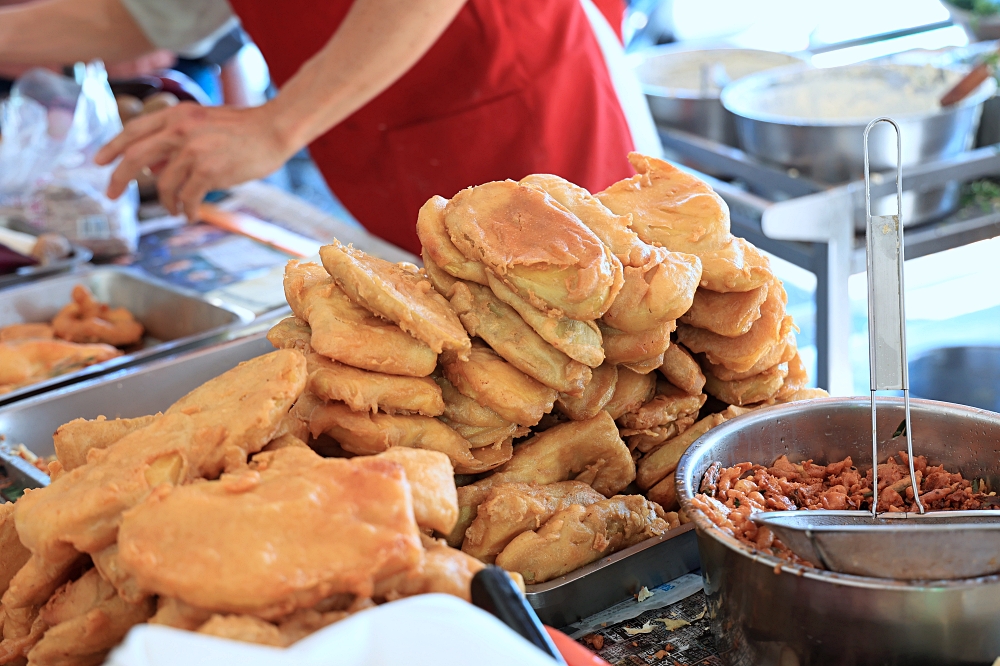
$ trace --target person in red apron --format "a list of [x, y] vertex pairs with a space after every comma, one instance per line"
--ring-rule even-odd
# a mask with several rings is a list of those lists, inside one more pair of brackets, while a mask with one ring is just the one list
[[[108, 193], [115, 197], [144, 166], [159, 172], [161, 199], [169, 210], [194, 216], [205, 192], [269, 174], [306, 144], [333, 192], [369, 231], [414, 253], [420, 251], [414, 225], [419, 207], [434, 194], [450, 197], [463, 188], [492, 180], [517, 179], [531, 173], [554, 173], [595, 192], [633, 173], [625, 156], [633, 147], [630, 131], [591, 25], [579, 0], [282, 0], [230, 0], [230, 6], [263, 53], [280, 94], [258, 109], [205, 108], [183, 105], [134, 122], [96, 157], [106, 163], [122, 156]], [[57, 0], [43, 4], [122, 3], [152, 47], [165, 45], [149, 15], [165, 11], [163, 0]], [[210, 15], [219, 0], [169, 0], [166, 5], [193, 5]], [[5, 58], [4, 19], [0, 14], [0, 63]]]

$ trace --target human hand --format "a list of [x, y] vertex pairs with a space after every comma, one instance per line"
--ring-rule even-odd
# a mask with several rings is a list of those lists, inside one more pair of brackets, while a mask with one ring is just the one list
[[122, 157], [110, 180], [107, 193], [110, 198], [117, 198], [145, 167], [157, 174], [160, 203], [172, 214], [185, 214], [190, 221], [196, 218], [199, 206], [207, 193], [270, 174], [282, 166], [300, 147], [290, 145], [278, 131], [272, 104], [246, 109], [200, 106], [188, 101], [174, 107], [140, 117], [130, 122], [123, 132], [100, 150], [95, 157], [96, 164], [104, 165]]

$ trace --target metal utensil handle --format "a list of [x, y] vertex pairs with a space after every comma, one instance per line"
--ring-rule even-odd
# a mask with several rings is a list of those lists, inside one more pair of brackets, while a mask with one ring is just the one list
[[[904, 399], [906, 439], [911, 486], [919, 513], [925, 513], [914, 471], [906, 344], [904, 292], [904, 246], [903, 225], [901, 221], [902, 197], [901, 133], [898, 124], [889, 117], [879, 117], [869, 123], [864, 132], [864, 172], [865, 192], [870, 371], [872, 434], [873, 484], [872, 515], [877, 515], [879, 497], [878, 486], [878, 448], [876, 391], [881, 390], [902, 390]], [[896, 197], [897, 209], [894, 215], [872, 216], [871, 209], [869, 152], [869, 133], [875, 125], [884, 122], [892, 125], [896, 134]]]

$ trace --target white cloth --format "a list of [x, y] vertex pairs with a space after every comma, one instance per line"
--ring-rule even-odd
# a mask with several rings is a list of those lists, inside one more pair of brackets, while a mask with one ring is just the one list
[[123, 4], [149, 39], [156, 47], [198, 56], [196, 45], [210, 40], [209, 49], [215, 40], [236, 25], [236, 18], [227, 0], [121, 0]]
[[417, 666], [466, 666], [471, 663], [481, 666], [553, 666], [554, 660], [519, 636], [493, 616], [453, 596], [440, 594], [429, 594], [404, 599], [361, 612], [321, 630], [286, 649], [249, 644], [155, 625], [140, 625], [132, 629], [124, 642], [109, 655], [106, 666], [215, 666], [234, 664], [241, 666]]
[[623, 48], [617, 36], [605, 17], [591, 0], [580, 0], [594, 31], [608, 67], [612, 82], [627, 121], [636, 151], [646, 155], [659, 158], [663, 158], [663, 148], [652, 115], [638, 79], [627, 59]]

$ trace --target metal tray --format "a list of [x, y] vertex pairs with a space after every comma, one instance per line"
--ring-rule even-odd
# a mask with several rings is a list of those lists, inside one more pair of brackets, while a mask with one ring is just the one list
[[[642, 587], [653, 588], [699, 568], [700, 562], [693, 524], [686, 524], [665, 534], [620, 551], [563, 576], [541, 584], [525, 586], [527, 599], [541, 620], [550, 626], [563, 627], [579, 621], [637, 594]], [[0, 420], [0, 432], [4, 428]]]
[[66, 258], [41, 265], [23, 267], [12, 273], [0, 276], [0, 290], [16, 285], [27, 283], [57, 274], [66, 272], [81, 268], [92, 259], [93, 253], [88, 249], [73, 244], [73, 253]]
[[50, 321], [71, 299], [71, 291], [76, 284], [86, 284], [99, 300], [110, 303], [113, 307], [125, 307], [145, 326], [146, 332], [140, 348], [108, 361], [29, 385], [0, 396], [0, 406], [46, 390], [94, 376], [172, 351], [205, 343], [212, 337], [253, 320], [254, 315], [249, 311], [210, 301], [129, 268], [107, 266], [48, 278], [29, 284], [0, 291], [0, 327], [17, 323]]
[[6, 446], [13, 447], [22, 444], [38, 456], [54, 455], [52, 435], [60, 425], [77, 418], [93, 419], [101, 415], [111, 418], [130, 418], [153, 414], [164, 410], [185, 394], [243, 361], [273, 351], [273, 347], [262, 331], [216, 346], [169, 356], [138, 367], [129, 368], [30, 398], [0, 408], [0, 435], [4, 436]]

